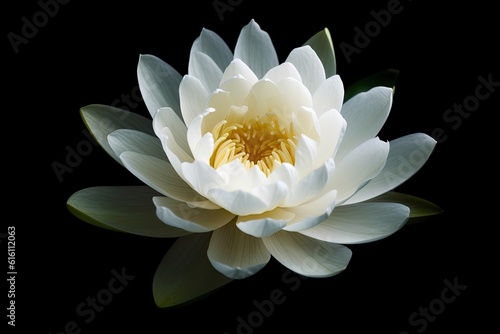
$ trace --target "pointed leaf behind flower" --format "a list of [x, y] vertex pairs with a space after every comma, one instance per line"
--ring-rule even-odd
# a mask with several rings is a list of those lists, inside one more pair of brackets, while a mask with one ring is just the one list
[[153, 281], [153, 291], [155, 302], [158, 307], [165, 308], [177, 306], [201, 297], [219, 288], [233, 280], [216, 271], [209, 261], [207, 254], [208, 247], [212, 233], [200, 233], [178, 238], [168, 251], [161, 262], [155, 274]]
[[316, 53], [320, 59], [323, 64], [325, 70], [326, 78], [328, 78], [336, 74], [336, 61], [334, 49], [332, 39], [329, 30], [326, 28], [321, 31], [317, 33], [304, 43], [304, 45], [309, 45]]
[[153, 196], [159, 195], [157, 192], [146, 186], [123, 186], [115, 187], [103, 186], [83, 189], [77, 192], [70, 197], [67, 202], [68, 210], [78, 218], [88, 223], [107, 229], [151, 237], [177, 237], [189, 234], [189, 232], [164, 224], [156, 215], [156, 209], [152, 200]]
[[379, 86], [384, 86], [389, 87], [394, 89], [397, 78], [399, 74], [399, 70], [393, 69], [387, 69], [382, 71], [375, 73], [357, 81], [348, 87], [345, 92], [344, 101], [347, 101], [355, 95], [359, 93], [368, 91], [372, 88]]
[[427, 200], [414, 196], [402, 193], [396, 192], [388, 192], [386, 193], [365, 202], [390, 202], [399, 203], [404, 205], [410, 208], [410, 213], [409, 220], [408, 224], [422, 221], [429, 217], [442, 213], [443, 211], [440, 207], [433, 203]]

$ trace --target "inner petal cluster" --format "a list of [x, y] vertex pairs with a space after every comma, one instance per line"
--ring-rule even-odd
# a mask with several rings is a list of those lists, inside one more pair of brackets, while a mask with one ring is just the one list
[[295, 153], [298, 140], [291, 124], [284, 126], [277, 114], [271, 111], [263, 115], [259, 115], [247, 120], [237, 116], [245, 114], [246, 107], [240, 108], [236, 108], [223, 120], [216, 124], [212, 130], [212, 134], [214, 139], [214, 151], [211, 157], [210, 162], [211, 166], [216, 169], [221, 166], [234, 160], [239, 159], [247, 170], [257, 165], [263, 173], [267, 176], [278, 166], [283, 163], [295, 164]]

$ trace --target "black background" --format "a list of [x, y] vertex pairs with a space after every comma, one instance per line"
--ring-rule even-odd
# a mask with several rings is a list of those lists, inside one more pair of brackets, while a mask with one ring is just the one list
[[[427, 1], [400, 1], [401, 11], [348, 60], [338, 45], [345, 43], [355, 46], [355, 26], [363, 30], [374, 18], [370, 12], [385, 9], [390, 1], [351, 2], [232, 0], [232, 10], [224, 12], [221, 20], [211, 0], [202, 2], [185, 1], [167, 2], [138, 1], [113, 3], [74, 0], [62, 5], [16, 53], [8, 38], [8, 33], [22, 34], [23, 16], [33, 23], [33, 16], [42, 9], [37, 1], [24, 1], [3, 10], [4, 40], [3, 132], [5, 200], [2, 233], [10, 226], [16, 226], [16, 332], [60, 333], [69, 321], [75, 321], [82, 333], [289, 333], [303, 327], [310, 333], [419, 333], [454, 333], [470, 325], [479, 334], [497, 327], [498, 281], [493, 269], [498, 265], [492, 241], [497, 223], [496, 200], [498, 141], [496, 127], [500, 87], [458, 123], [445, 121], [445, 112], [475, 95], [481, 77], [499, 82], [498, 18], [491, 2], [479, 1], [438, 5]], [[281, 62], [292, 49], [326, 26], [330, 29], [336, 50], [338, 72], [346, 86], [362, 77], [387, 68], [400, 69], [392, 112], [379, 137], [389, 140], [415, 131], [431, 135], [441, 128], [446, 137], [437, 146], [426, 166], [397, 190], [428, 199], [443, 208], [443, 215], [406, 227], [389, 238], [373, 243], [352, 246], [353, 257], [345, 272], [331, 278], [287, 281], [285, 268], [273, 261], [255, 276], [228, 285], [220, 291], [196, 303], [169, 310], [158, 309], [153, 302], [151, 284], [156, 267], [173, 241], [110, 232], [81, 222], [66, 210], [65, 201], [76, 190], [95, 185], [141, 184], [98, 147], [93, 147], [76, 166], [59, 180], [53, 168], [54, 161], [64, 165], [68, 150], [83, 146], [87, 139], [78, 108], [93, 103], [110, 104], [137, 91], [136, 68], [139, 54], [154, 54], [175, 67], [182, 74], [186, 73], [191, 44], [204, 27], [217, 32], [233, 48], [241, 28], [253, 18], [271, 35]], [[108, 286], [113, 270], [122, 270], [136, 278], [88, 323], [76, 311], [77, 306]], [[420, 308], [438, 304], [447, 279], [468, 287], [426, 326], [409, 323], [409, 317]], [[238, 329], [238, 318], [247, 320], [256, 314], [255, 301], [265, 301], [276, 288], [287, 298], [250, 330]], [[134, 112], [150, 117], [142, 101], [134, 100]], [[3, 284], [2, 308], [7, 314], [7, 286]], [[6, 270], [6, 239], [2, 239], [2, 250]]]

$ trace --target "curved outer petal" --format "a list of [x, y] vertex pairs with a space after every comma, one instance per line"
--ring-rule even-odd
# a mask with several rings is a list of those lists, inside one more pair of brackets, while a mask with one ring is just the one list
[[292, 114], [292, 123], [291, 125], [296, 133], [304, 134], [308, 137], [316, 141], [320, 141], [320, 126], [318, 118], [314, 109], [307, 107], [301, 107]]
[[362, 188], [353, 196], [346, 201], [345, 204], [350, 204], [364, 201], [372, 198], [394, 189], [412, 176], [426, 163], [437, 142], [431, 137], [422, 133], [415, 133], [390, 141], [390, 149], [385, 166], [378, 175], [371, 180], [367, 185]]
[[179, 87], [180, 101], [181, 110], [183, 119], [185, 124], [188, 125], [192, 122], [193, 119], [205, 111], [205, 107], [209, 94], [207, 89], [199, 79], [195, 77], [190, 75], [186, 75], [182, 80]]
[[[187, 129], [187, 139], [190, 152], [195, 152], [198, 145], [203, 136], [203, 132], [202, 128], [203, 122], [207, 115], [214, 112], [214, 110], [210, 109], [204, 112], [193, 119]], [[196, 155], [193, 155], [196, 161]], [[213, 142], [213, 135], [212, 140]]]
[[283, 202], [289, 187], [282, 182], [278, 182], [254, 187], [247, 191], [239, 190], [232, 191], [226, 189], [230, 188], [231, 175], [220, 173], [207, 164], [200, 161], [195, 161], [192, 163], [182, 163], [182, 172], [191, 187], [214, 203], [237, 215], [259, 214], [273, 209]]
[[283, 98], [281, 93], [279, 89], [276, 84], [271, 81], [267, 79], [262, 79], [255, 83], [252, 87], [248, 95], [248, 111], [245, 117], [247, 120], [259, 116], [264, 115], [270, 110], [274, 111], [280, 109], [283, 104]]
[[241, 215], [258, 214], [272, 210], [283, 202], [289, 187], [282, 182], [278, 182], [269, 185], [253, 188], [251, 193], [240, 190], [236, 191], [227, 191], [220, 188], [214, 188], [207, 192], [207, 196], [210, 200], [236, 215]]
[[169, 162], [150, 156], [135, 152], [128, 151], [121, 154], [120, 157], [128, 170], [143, 182], [162, 194], [176, 200], [189, 203], [196, 202], [205, 201], [206, 199], [195, 191], [187, 184], [183, 181], [173, 168]]
[[161, 139], [162, 137], [162, 132], [166, 127], [171, 131], [172, 137], [180, 148], [187, 154], [191, 154], [190, 148], [188, 144], [187, 137], [187, 128], [181, 119], [175, 112], [174, 110], [169, 107], [164, 108], [160, 108], [157, 113], [153, 119], [153, 126], [156, 136]]
[[300, 180], [298, 183], [291, 185], [287, 196], [281, 207], [295, 207], [309, 201], [317, 196], [323, 189], [328, 180], [334, 171], [334, 164], [333, 159], [328, 159], [324, 164]]
[[300, 231], [303, 234], [316, 239], [334, 243], [349, 244], [365, 243], [375, 241], [386, 237], [396, 232], [407, 222], [410, 212], [409, 208], [403, 205], [396, 203], [360, 203], [351, 205], [343, 205], [335, 208], [335, 211], [324, 222], [309, 229]]
[[258, 215], [238, 216], [236, 226], [245, 233], [258, 238], [267, 237], [280, 230], [287, 224], [287, 222], [294, 218], [294, 214], [279, 208]]
[[280, 90], [282, 98], [282, 102], [281, 109], [284, 114], [290, 114], [298, 111], [301, 107], [305, 107], [312, 108], [313, 104], [312, 97], [308, 89], [299, 81], [292, 77], [287, 77], [280, 80], [276, 85]]
[[211, 92], [217, 88], [222, 77], [223, 72], [213, 60], [207, 55], [199, 51], [195, 51], [191, 53], [188, 66], [188, 74], [197, 78], [202, 82], [207, 91]]
[[319, 117], [325, 112], [331, 109], [334, 109], [340, 112], [342, 108], [344, 97], [344, 88], [343, 83], [339, 75], [334, 75], [321, 83], [317, 90], [313, 93], [313, 101], [314, 109]]
[[[252, 87], [252, 82], [242, 77], [235, 77], [225, 81], [220, 85], [220, 89], [224, 90], [224, 91], [229, 93], [227, 97], [230, 104], [225, 106], [228, 110], [231, 107], [236, 107], [245, 105], [247, 101], [249, 93]], [[209, 105], [215, 108], [215, 105]]]
[[169, 128], [166, 127], [161, 130], [160, 138], [164, 150], [167, 156], [173, 167], [182, 179], [186, 180], [183, 174], [182, 169], [182, 163], [187, 162], [191, 162], [194, 160], [191, 154], [191, 150], [187, 151], [177, 143], [174, 136]]
[[214, 210], [207, 210], [199, 208], [192, 208], [186, 204], [167, 197], [157, 196], [153, 198], [153, 202], [156, 207], [156, 213], [159, 219], [166, 224], [175, 227], [185, 230], [189, 232], [198, 233], [208, 232], [220, 228], [232, 220], [235, 216], [227, 211], [222, 209]]
[[240, 59], [234, 59], [228, 66], [224, 71], [220, 84], [221, 84], [230, 79], [237, 77], [244, 78], [252, 84], [258, 81], [258, 78], [252, 70]]
[[101, 147], [112, 157], [122, 165], [120, 158], [116, 155], [108, 142], [108, 135], [112, 132], [118, 129], [131, 129], [143, 132], [150, 135], [155, 135], [151, 126], [151, 120], [137, 114], [110, 106], [98, 104], [93, 104], [81, 108], [80, 112], [85, 124]]
[[286, 226], [282, 229], [289, 231], [299, 231], [310, 228], [322, 223], [332, 212], [334, 210], [337, 193], [337, 190], [332, 190], [319, 198], [304, 204], [290, 208], [285, 208], [286, 211], [293, 214], [294, 218], [288, 222]]
[[323, 65], [316, 53], [310, 46], [306, 45], [298, 48], [293, 49], [285, 61], [292, 63], [298, 71], [302, 79], [303, 83], [313, 95], [316, 90], [326, 79]]
[[337, 203], [342, 203], [355, 193], [371, 179], [378, 175], [384, 166], [389, 152], [389, 143], [381, 141], [377, 138], [373, 138], [368, 140], [349, 153], [343, 160], [338, 163], [332, 176], [325, 187], [325, 190], [335, 189], [338, 191], [337, 198]]
[[318, 151], [317, 160], [319, 164], [331, 157], [334, 157], [340, 145], [346, 129], [347, 125], [345, 120], [337, 110], [332, 109], [323, 113], [319, 118], [318, 122], [319, 124], [320, 140], [318, 144]]
[[251, 236], [242, 232], [231, 222], [222, 228], [213, 232], [207, 253], [208, 257], [214, 268], [229, 278], [238, 279], [245, 278], [254, 274], [265, 266], [270, 261], [270, 255], [260, 239]]
[[206, 254], [210, 240], [211, 233], [204, 233], [202, 234], [194, 234], [177, 239], [167, 252], [158, 267], [153, 280], [153, 292], [156, 305], [163, 308], [175, 306], [182, 304], [204, 295], [225, 285], [232, 280], [216, 271], [210, 263]]
[[155, 208], [152, 201], [153, 196], [158, 196], [157, 192], [146, 186], [122, 186], [116, 187], [101, 186], [82, 189], [75, 193], [68, 199], [67, 204], [68, 209], [77, 217], [88, 223], [109, 229], [150, 237], [159, 237], [166, 238], [183, 236], [189, 234], [186, 231], [163, 224], [155, 215]]
[[243, 189], [251, 193], [253, 188], [259, 187], [263, 187], [269, 184], [267, 177], [257, 165], [247, 170], [245, 166], [238, 160], [233, 160], [233, 161], [222, 166], [217, 169], [217, 173], [225, 180], [224, 190], [229, 191], [235, 191]]
[[124, 129], [120, 129], [114, 131], [108, 135], [108, 142], [117, 156], [126, 151], [131, 151], [155, 157], [156, 158], [168, 161], [167, 157], [158, 138], [136, 130]]
[[296, 68], [292, 63], [288, 62], [284, 62], [284, 63], [272, 68], [265, 74], [263, 78], [269, 79], [275, 83], [277, 83], [286, 78], [292, 78], [301, 83], [303, 82], [301, 76]]
[[277, 54], [270, 37], [267, 32], [263, 31], [256, 22], [252, 19], [250, 23], [245, 26], [241, 31], [236, 44], [234, 52], [234, 58], [239, 58], [248, 65], [257, 76], [258, 78], [262, 78], [267, 71], [279, 64]]
[[157, 57], [152, 55], [140, 55], [137, 72], [140, 91], [146, 105], [152, 117], [156, 114], [157, 110], [162, 107], [171, 107], [180, 117], [180, 107], [178, 90], [182, 77], [174, 68]]
[[346, 268], [351, 257], [352, 253], [348, 248], [342, 245], [316, 240], [295, 232], [281, 231], [261, 240], [274, 258], [287, 268], [301, 275], [309, 277], [329, 277], [338, 274]]
[[341, 113], [347, 123], [347, 127], [342, 142], [336, 155], [335, 160], [337, 162], [344, 158], [349, 152], [359, 145], [367, 140], [376, 136], [386, 121], [392, 105], [392, 98], [393, 96], [392, 89], [387, 87], [375, 87], [366, 92], [358, 94], [345, 103], [342, 107]]
[[224, 180], [220, 174], [209, 165], [207, 163], [196, 160], [191, 163], [183, 163], [181, 166], [183, 175], [190, 186], [203, 196], [207, 196], [209, 191], [215, 188], [223, 188], [225, 185], [227, 180]]
[[300, 135], [295, 153], [295, 167], [299, 173], [299, 177], [302, 178], [306, 176], [313, 171], [316, 164], [316, 160], [318, 156], [318, 146], [317, 142], [306, 136], [302, 134]]
[[231, 61], [233, 57], [233, 55], [230, 49], [227, 45], [225, 41], [216, 33], [208, 29], [203, 28], [201, 33], [199, 37], [194, 41], [191, 49], [191, 53], [197, 51], [202, 52], [208, 55], [218, 66], [222, 71], [226, 68]]

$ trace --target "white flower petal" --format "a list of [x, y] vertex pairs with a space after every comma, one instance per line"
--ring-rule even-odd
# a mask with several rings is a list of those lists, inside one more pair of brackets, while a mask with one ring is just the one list
[[280, 230], [287, 224], [287, 222], [294, 218], [294, 214], [279, 208], [273, 209], [275, 210], [264, 212], [263, 214], [257, 215], [239, 216], [236, 225], [243, 232], [258, 238], [267, 237]]
[[[203, 131], [202, 126], [204, 121], [208, 114], [209, 114], [215, 111], [213, 109], [209, 109], [197, 116], [192, 120], [187, 129], [187, 139], [189, 148], [191, 152], [195, 152], [199, 142], [201, 140]], [[197, 157], [194, 153], [192, 157]], [[204, 131], [206, 133], [208, 131]]]
[[217, 172], [226, 182], [224, 189], [227, 191], [234, 191], [242, 189], [248, 190], [249, 192], [256, 187], [265, 186], [269, 184], [268, 180], [266, 176], [258, 166], [254, 166], [247, 170], [240, 160], [234, 160], [227, 164], [221, 166], [217, 168]]
[[243, 78], [252, 84], [258, 81], [258, 78], [252, 70], [240, 59], [234, 59], [228, 66], [224, 71], [223, 75], [221, 79], [220, 84], [221, 84], [230, 79], [238, 77], [239, 78]]
[[299, 177], [301, 178], [309, 174], [313, 170], [316, 164], [317, 152], [317, 142], [304, 135], [300, 135], [299, 139], [295, 153], [295, 167], [299, 173]]
[[153, 119], [153, 126], [157, 137], [161, 139], [162, 135], [162, 131], [166, 128], [168, 128], [178, 146], [190, 156], [191, 152], [187, 139], [187, 127], [181, 119], [175, 112], [172, 108], [167, 107], [165, 108], [160, 108], [156, 114]]
[[185, 183], [169, 162], [150, 156], [135, 152], [124, 152], [119, 156], [128, 170], [143, 182], [160, 193], [176, 200], [186, 202], [196, 202], [206, 200], [206, 199], [194, 191], [189, 185]]
[[281, 109], [284, 115], [293, 113], [304, 107], [312, 108], [313, 106], [312, 97], [309, 91], [302, 83], [291, 77], [287, 77], [279, 81], [277, 85], [280, 90], [282, 97], [283, 95]]
[[329, 158], [334, 157], [337, 150], [341, 142], [346, 129], [347, 124], [345, 120], [337, 110], [332, 109], [325, 112], [319, 117], [320, 139], [318, 145], [318, 156], [317, 160], [319, 164]]
[[185, 179], [182, 170], [181, 164], [184, 162], [192, 162], [193, 158], [190, 150], [188, 151], [182, 147], [177, 143], [173, 134], [170, 128], [166, 127], [161, 130], [160, 138], [164, 150], [167, 155], [168, 159], [177, 173], [178, 173], [181, 178]]
[[264, 78], [268, 79], [276, 83], [277, 83], [286, 78], [292, 78], [296, 80], [302, 84], [302, 78], [298, 71], [293, 64], [289, 62], [286, 62], [270, 69], [264, 76]]
[[209, 56], [204, 53], [197, 51], [193, 51], [190, 56], [188, 67], [188, 74], [197, 78], [202, 82], [208, 92], [215, 90], [217, 88], [222, 77], [223, 72], [219, 67]]
[[284, 202], [281, 206], [284, 207], [294, 207], [302, 204], [316, 197], [322, 191], [333, 172], [335, 167], [334, 164], [333, 159], [328, 159], [324, 164], [301, 179], [298, 183], [291, 186], [287, 196]]
[[191, 49], [191, 53], [199, 51], [208, 55], [218, 66], [222, 71], [226, 68], [231, 61], [233, 57], [233, 55], [230, 49], [227, 45], [225, 41], [216, 33], [208, 29], [203, 28], [200, 35], [194, 42]]
[[[207, 197], [208, 192], [214, 188], [223, 188], [227, 184], [227, 180], [224, 180], [218, 172], [205, 162], [196, 160], [191, 163], [184, 163], [181, 165], [182, 171], [186, 181], [194, 189], [200, 194]], [[215, 200], [214, 203], [219, 204]]]
[[297, 183], [299, 179], [299, 175], [297, 169], [292, 165], [288, 163], [283, 163], [278, 166], [273, 171], [268, 178], [269, 183], [283, 182], [291, 187], [292, 186]]
[[322, 82], [322, 83], [313, 94], [313, 99], [314, 109], [317, 113], [319, 118], [324, 112], [329, 110], [334, 109], [340, 112], [343, 107], [344, 93], [344, 87], [339, 75], [335, 75]]
[[181, 110], [183, 119], [185, 124], [189, 125], [193, 119], [206, 110], [205, 106], [209, 95], [208, 91], [199, 79], [195, 77], [190, 75], [186, 75], [182, 80], [179, 87], [180, 101]]
[[378, 175], [384, 166], [389, 152], [389, 143], [381, 141], [377, 138], [373, 138], [360, 145], [352, 151], [341, 161], [337, 163], [335, 171], [325, 187], [326, 190], [335, 189], [338, 191], [337, 198], [338, 203], [342, 203], [355, 193], [371, 179]]
[[167, 197], [155, 196], [152, 201], [156, 207], [156, 213], [159, 219], [167, 225], [179, 228], [189, 232], [198, 233], [208, 232], [220, 228], [232, 220], [235, 216], [227, 211], [222, 209], [214, 210], [207, 210], [199, 208], [192, 208], [186, 204]]
[[276, 84], [271, 81], [267, 79], [263, 79], [254, 84], [251, 89], [248, 96], [248, 111], [245, 117], [247, 120], [255, 118], [255, 117], [264, 115], [271, 110], [272, 111], [279, 111], [282, 107], [284, 103], [282, 94]]
[[143, 132], [150, 135], [155, 135], [151, 126], [151, 120], [140, 115], [124, 110], [109, 106], [98, 104], [93, 104], [81, 108], [80, 113], [87, 127], [101, 147], [112, 157], [121, 164], [123, 164], [117, 155], [116, 155], [108, 142], [108, 135], [112, 132], [118, 129], [131, 129]]
[[164, 238], [178, 237], [189, 234], [186, 231], [163, 224], [154, 214], [155, 210], [152, 200], [153, 197], [159, 195], [156, 191], [146, 186], [125, 186], [111, 187], [101, 186], [83, 189], [73, 194], [67, 201], [68, 209], [76, 216], [85, 221], [94, 225], [106, 228], [144, 236]]
[[213, 291], [232, 281], [213, 268], [206, 255], [211, 235], [211, 233], [204, 233], [202, 234], [194, 234], [184, 237], [178, 238], [170, 248], [162, 260], [154, 276], [153, 283], [153, 292], [156, 305], [163, 308], [176, 306], [187, 302]]
[[426, 163], [437, 142], [431, 137], [422, 133], [415, 133], [390, 141], [390, 149], [385, 166], [378, 175], [371, 180], [367, 185], [362, 188], [353, 196], [347, 200], [345, 204], [350, 204], [365, 201], [389, 191], [395, 188], [407, 180], [412, 176]]
[[310, 202], [294, 207], [286, 208], [287, 211], [294, 214], [294, 218], [290, 221], [287, 224], [283, 229], [289, 231], [302, 231], [300, 230], [308, 229], [321, 223], [331, 214], [334, 209], [337, 193], [338, 191], [334, 190], [327, 193], [321, 197]]
[[221, 89], [229, 93], [229, 105], [226, 106], [228, 109], [233, 106], [242, 106], [246, 104], [248, 99], [248, 95], [252, 87], [252, 83], [248, 80], [244, 78], [240, 77], [236, 77], [227, 80], [220, 85], [220, 90]]
[[252, 19], [250, 23], [245, 26], [241, 31], [236, 44], [234, 54], [234, 58], [238, 58], [245, 62], [260, 79], [267, 71], [279, 64], [277, 54], [270, 37], [267, 32], [263, 31], [256, 22]]
[[163, 149], [160, 141], [157, 137], [149, 135], [139, 131], [127, 129], [120, 129], [114, 131], [108, 135], [108, 142], [117, 156], [126, 151], [132, 151], [156, 157], [156, 158], [168, 161], [167, 157]]
[[301, 275], [309, 277], [330, 277], [339, 273], [346, 268], [351, 257], [352, 253], [348, 248], [342, 245], [316, 240], [295, 232], [279, 231], [271, 236], [261, 239], [273, 257], [283, 265], [293, 271]]
[[178, 90], [182, 77], [174, 68], [157, 57], [152, 55], [140, 55], [137, 71], [140, 90], [145, 103], [153, 118], [159, 108], [166, 107], [170, 107], [180, 115], [180, 107]]
[[265, 186], [256, 187], [249, 192], [243, 190], [233, 191], [227, 191], [222, 188], [213, 188], [207, 192], [207, 198], [236, 215], [241, 215], [258, 214], [272, 210], [282, 203], [289, 188], [282, 181]]
[[392, 99], [393, 93], [391, 88], [385, 87], [375, 87], [366, 92], [358, 94], [345, 103], [342, 107], [341, 113], [347, 122], [347, 127], [341, 144], [335, 158], [337, 162], [344, 158], [351, 150], [367, 140], [376, 136], [386, 121], [392, 105]]
[[214, 142], [212, 133], [209, 132], [204, 135], [198, 142], [193, 152], [193, 155], [195, 159], [205, 163], [208, 164], [210, 163], [210, 159], [213, 153], [214, 147]]
[[302, 107], [292, 114], [292, 125], [295, 132], [298, 133], [303, 134], [312, 139], [319, 142], [320, 137], [319, 133], [320, 125], [315, 111], [311, 108], [306, 107]]
[[207, 253], [208, 257], [214, 268], [229, 278], [238, 279], [242, 279], [250, 276], [254, 274], [264, 267], [270, 261], [270, 254], [260, 240], [242, 232], [231, 223], [213, 232]]
[[299, 231], [303, 234], [316, 239], [334, 243], [351, 244], [363, 243], [375, 241], [386, 237], [396, 232], [405, 224], [409, 217], [410, 211], [408, 207], [397, 203], [357, 203], [359, 204], [345, 205], [336, 207], [334, 211], [324, 222], [310, 229]]
[[314, 50], [309, 45], [304, 46], [293, 49], [285, 61], [292, 63], [296, 68], [300, 74], [303, 84], [308, 88], [311, 93], [314, 93], [319, 86], [326, 80], [325, 71], [321, 61]]

